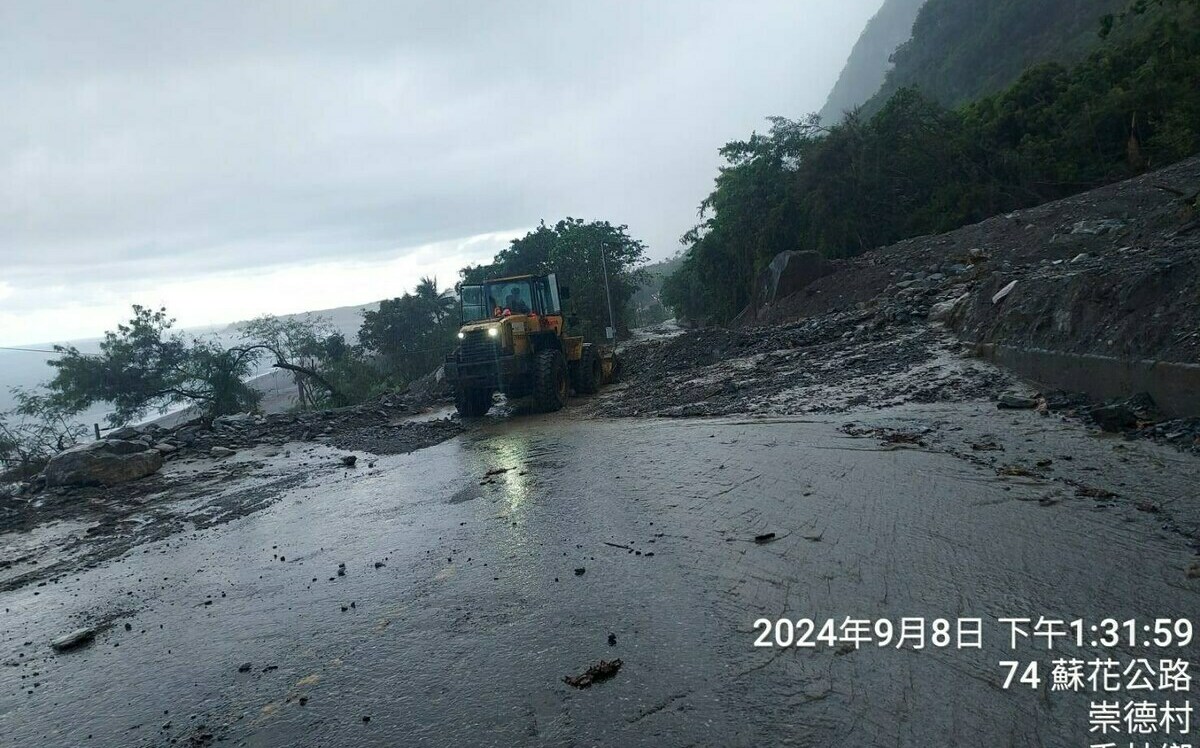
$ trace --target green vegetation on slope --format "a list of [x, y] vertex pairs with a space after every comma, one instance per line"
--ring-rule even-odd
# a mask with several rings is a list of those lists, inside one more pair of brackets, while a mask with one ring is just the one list
[[702, 204], [702, 222], [682, 238], [688, 250], [682, 266], [663, 286], [664, 301], [685, 317], [727, 321], [749, 302], [754, 275], [780, 251], [813, 248], [830, 257], [849, 256], [911, 236], [948, 231], [991, 215], [1055, 199], [1175, 161], [1200, 149], [1200, 0], [1162, 0], [1146, 7], [1167, 12], [1131, 16], [1140, 23], [1137, 34], [1128, 33], [1130, 18], [1119, 20], [1116, 33], [1073, 69], [1054, 62], [1033, 66], [1004, 91], [951, 111], [912, 89], [901, 89], [872, 117], [856, 114], [834, 128], [822, 128], [815, 117], [798, 122], [774, 117], [770, 132], [727, 144], [719, 151], [725, 159], [713, 192]]
[[869, 114], [880, 110], [890, 97], [905, 87], [914, 87], [943, 106], [956, 106], [999, 91], [1014, 82], [1028, 66], [1044, 62], [1075, 63], [1096, 47], [1100, 16], [1121, 10], [1129, 0], [927, 0], [913, 23], [910, 38], [893, 52], [893, 65], [882, 86], [864, 107]]

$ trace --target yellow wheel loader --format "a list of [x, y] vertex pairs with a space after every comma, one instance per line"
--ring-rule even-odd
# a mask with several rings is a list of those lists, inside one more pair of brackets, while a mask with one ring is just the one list
[[[562, 409], [572, 388], [577, 394], [590, 394], [619, 376], [619, 362], [611, 349], [584, 342], [582, 337], [567, 335], [556, 276], [552, 274], [505, 277], [460, 287], [461, 326], [458, 346], [444, 363], [445, 378], [454, 389], [457, 411], [463, 417], [477, 417], [488, 413], [494, 392], [502, 392], [510, 399], [530, 397], [537, 409], [547, 412]], [[562, 289], [561, 299], [567, 298], [567, 289]]]

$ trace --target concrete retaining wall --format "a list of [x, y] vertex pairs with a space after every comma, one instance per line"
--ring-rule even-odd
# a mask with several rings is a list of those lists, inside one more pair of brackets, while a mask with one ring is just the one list
[[1097, 398], [1123, 397], [1142, 392], [1148, 392], [1164, 413], [1172, 417], [1200, 417], [1200, 365], [1157, 361], [1148, 359], [1128, 360], [1098, 355], [1065, 353], [1047, 349], [987, 343], [976, 345], [976, 355], [1011, 369], [1022, 376], [1044, 386], [1085, 393]]

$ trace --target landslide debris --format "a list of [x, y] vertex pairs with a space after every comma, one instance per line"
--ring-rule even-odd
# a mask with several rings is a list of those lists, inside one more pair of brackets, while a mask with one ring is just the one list
[[960, 338], [973, 343], [1004, 342], [1067, 352], [1200, 364], [1200, 231], [1196, 231], [1196, 206], [1179, 198], [1200, 189], [1200, 156], [1146, 175], [1036, 207], [996, 216], [946, 234], [910, 239], [845, 260], [832, 261], [833, 270], [760, 314], [760, 320], [779, 323], [845, 309], [871, 309], [887, 316], [927, 318], [940, 316]]
[[644, 332], [622, 348], [623, 382], [584, 406], [594, 414], [612, 416], [802, 415], [919, 403], [999, 399], [998, 407], [1074, 414], [1104, 430], [1152, 438], [1200, 452], [1200, 418], [1166, 420], [1146, 398], [1097, 403], [1073, 393], [1027, 393], [1009, 373], [972, 357], [977, 345], [995, 342], [1079, 354], [1200, 364], [1200, 231], [1195, 231], [1195, 206], [1181, 205], [1178, 194], [1192, 195], [1200, 184], [1200, 156], [1152, 174], [1037, 207], [999, 216], [946, 234], [911, 239], [849, 259], [832, 261], [820, 272], [796, 279], [788, 296], [759, 293], [737, 327], [688, 330], [666, 326]]
[[708, 328], [636, 342], [621, 349], [624, 371], [622, 383], [586, 406], [594, 413], [609, 416], [714, 416], [738, 414], [786, 415], [842, 412], [857, 407], [885, 407], [911, 402], [957, 401], [990, 397], [1014, 383], [1011, 376], [989, 365], [961, 356], [962, 346], [946, 332], [919, 321], [906, 312], [903, 320], [868, 310], [853, 309], [835, 311], [788, 323], [745, 329]]
[[15, 589], [128, 551], [132, 547], [190, 529], [210, 527], [268, 507], [284, 492], [322, 473], [345, 472], [348, 458], [334, 450], [381, 454], [405, 453], [436, 444], [460, 433], [462, 426], [454, 420], [419, 420], [421, 404], [408, 397], [391, 395], [360, 405], [328, 411], [263, 415], [246, 413], [214, 419], [211, 424], [198, 419], [169, 427], [153, 424], [117, 429], [102, 439], [59, 454], [33, 481], [6, 486], [0, 493], [0, 534], [21, 533], [57, 523], [60, 530], [36, 543], [19, 542], [20, 548], [0, 559], [0, 590]]

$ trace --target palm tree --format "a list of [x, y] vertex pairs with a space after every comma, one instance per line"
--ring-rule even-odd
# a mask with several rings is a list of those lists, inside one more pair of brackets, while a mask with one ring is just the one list
[[414, 294], [420, 301], [423, 308], [427, 310], [435, 322], [440, 322], [447, 316], [453, 312], [455, 302], [450, 290], [440, 290], [436, 277], [425, 276], [421, 278], [414, 290]]

